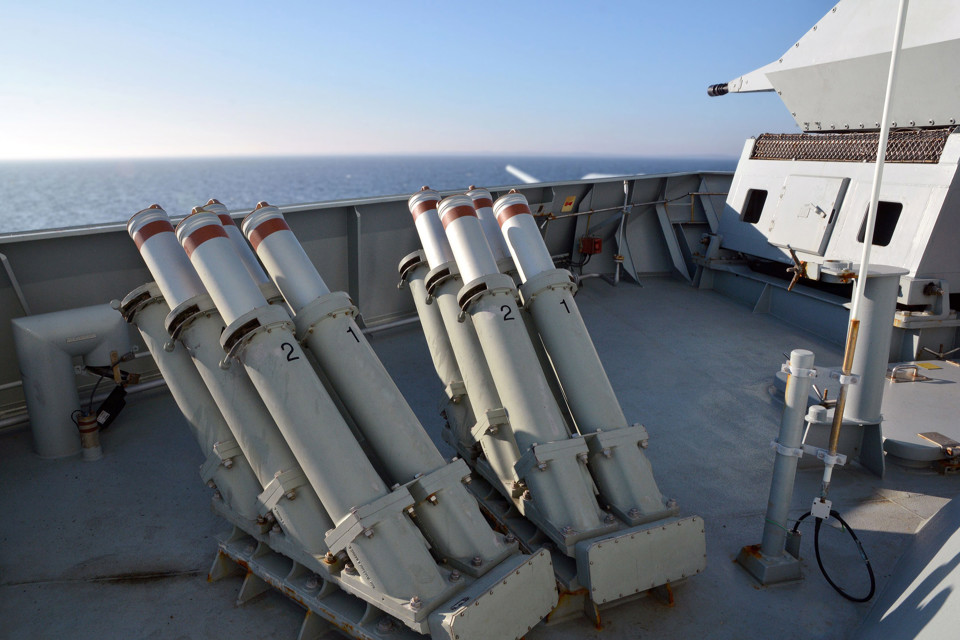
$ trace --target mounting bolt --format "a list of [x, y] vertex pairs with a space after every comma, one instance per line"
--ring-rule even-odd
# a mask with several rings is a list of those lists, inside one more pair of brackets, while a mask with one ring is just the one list
[[603, 448], [601, 452], [604, 457], [608, 458], [612, 457], [612, 449], [608, 447], [604, 448]]
[[415, 510], [413, 506], [407, 506], [406, 511], [411, 518], [417, 518]]
[[547, 466], [547, 462], [543, 461], [541, 461], [536, 465], [538, 469], [542, 472], [546, 470], [548, 465]]
[[582, 452], [577, 454], [577, 460], [583, 464], [587, 464], [589, 456], [587, 452]]
[[471, 562], [472, 566], [477, 567], [481, 566], [483, 561], [481, 556], [474, 556]]
[[523, 492], [521, 498], [524, 500], [528, 501], [532, 500], [532, 497], [529, 489], [528, 489]]
[[222, 466], [227, 469], [233, 468], [232, 467], [234, 463], [232, 458], [228, 458], [224, 460], [223, 459]]
[[669, 508], [676, 508], [678, 503], [677, 503], [676, 499], [671, 498], [667, 501], [666, 506]]
[[285, 493], [285, 497], [286, 499], [291, 501], [295, 499], [296, 498], [296, 494], [295, 490], [291, 490]]
[[207, 486], [212, 489], [214, 489], [216, 488], [216, 484], [215, 483], [212, 479], [207, 481]]
[[274, 524], [272, 528], [271, 529], [271, 533], [276, 534], [281, 534], [282, 530], [279, 524]]
[[450, 573], [449, 578], [450, 582], [458, 582], [461, 578], [461, 574], [459, 571], [455, 570]]
[[639, 444], [640, 448], [645, 449], [649, 448], [649, 443], [648, 439], [644, 439], [639, 442]]
[[344, 566], [344, 571], [349, 575], [357, 575], [358, 573], [355, 567], [352, 563], [348, 562]]
[[423, 604], [422, 599], [418, 596], [414, 596], [409, 600], [408, 606], [414, 611], [418, 611], [422, 608]]
[[560, 531], [563, 536], [565, 537], [570, 535], [574, 533], [575, 529], [570, 525], [565, 525], [567, 526], [562, 527]]
[[507, 533], [504, 537], [504, 542], [511, 544], [516, 541], [516, 537], [515, 535], [511, 533]]
[[429, 503], [433, 505], [437, 505], [438, 504], [438, 500], [435, 494], [431, 494], [427, 499]]
[[324, 556], [323, 561], [325, 564], [332, 565], [336, 563], [336, 557], [332, 552], [328, 551]]
[[310, 590], [317, 589], [319, 585], [319, 581], [317, 575], [313, 575], [308, 578], [305, 584], [306, 588]]
[[266, 519], [263, 515], [258, 515], [256, 519], [256, 521], [258, 525], [262, 525], [266, 524], [267, 520]]
[[604, 523], [607, 524], [613, 524], [616, 520], [615, 516], [612, 516], [614, 515], [608, 513], [604, 518]]
[[371, 538], [374, 536], [374, 532], [372, 528], [367, 527], [362, 530], [363, 535], [367, 537], [367, 538]]
[[215, 490], [214, 492], [214, 496], [212, 496], [216, 499], [222, 499], [222, 495], [219, 490]]
[[472, 475], [465, 475], [461, 480], [463, 484], [470, 484], [472, 481]]
[[640, 510], [636, 507], [632, 507], [628, 512], [628, 516], [631, 518], [638, 518], [641, 514]]
[[384, 634], [392, 632], [394, 629], [394, 623], [392, 619], [388, 617], [382, 617], [376, 626], [379, 632]]

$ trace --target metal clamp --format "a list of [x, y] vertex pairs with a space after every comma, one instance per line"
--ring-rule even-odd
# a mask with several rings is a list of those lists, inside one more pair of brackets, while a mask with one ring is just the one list
[[802, 447], [796, 448], [787, 447], [776, 440], [772, 440], [770, 444], [772, 448], [776, 449], [778, 454], [784, 456], [802, 458], [804, 451]]
[[262, 515], [269, 513], [283, 497], [288, 495], [301, 486], [306, 485], [308, 481], [300, 467], [285, 471], [279, 472], [265, 487], [263, 491], [257, 498], [258, 512]]
[[781, 365], [781, 372], [790, 374], [791, 375], [802, 378], [814, 378], [818, 377], [818, 371], [815, 369], [811, 369], [796, 367], [792, 366], [789, 361]]
[[215, 443], [210, 454], [200, 468], [200, 475], [204, 482], [211, 480], [219, 467], [222, 465], [228, 468], [232, 466], [232, 459], [238, 455], [242, 455], [242, 451], [235, 439]]
[[407, 280], [410, 273], [419, 266], [426, 264], [425, 256], [423, 250], [418, 250], [409, 254], [402, 259], [398, 268], [400, 279], [398, 283], [397, 288], [402, 290], [406, 285]]
[[826, 466], [842, 466], [846, 464], [847, 456], [839, 453], [834, 456], [829, 454], [827, 450], [815, 447], [812, 445], [804, 444], [802, 447], [804, 452], [816, 456], [819, 460], [823, 461]]
[[838, 380], [841, 385], [848, 385], [857, 384], [860, 380], [860, 376], [856, 374], [845, 374], [840, 370], [832, 370], [829, 376], [833, 379]]

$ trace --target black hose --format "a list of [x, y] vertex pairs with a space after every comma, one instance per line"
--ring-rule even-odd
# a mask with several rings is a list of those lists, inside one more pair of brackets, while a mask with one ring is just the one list
[[[866, 566], [870, 581], [870, 588], [868, 594], [863, 597], [855, 597], [849, 594], [832, 580], [826, 570], [822, 561], [819, 546], [819, 536], [823, 519], [819, 518], [816, 519], [814, 538], [814, 546], [816, 558], [821, 572], [828, 584], [844, 598], [853, 602], [862, 603], [869, 601], [874, 596], [876, 584], [875, 575], [869, 559], [864, 550], [861, 542], [851, 527], [845, 522], [837, 511], [831, 510], [830, 515], [836, 519], [850, 535], [857, 547], [860, 555]], [[809, 516], [812, 512], [806, 512], [796, 522], [792, 532], [797, 532], [801, 522]]]

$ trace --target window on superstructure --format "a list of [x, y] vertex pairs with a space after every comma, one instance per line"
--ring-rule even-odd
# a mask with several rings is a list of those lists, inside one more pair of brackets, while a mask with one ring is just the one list
[[[903, 207], [902, 203], [879, 201], [872, 243], [875, 246], [887, 246], [890, 242], [900, 216]], [[866, 231], [867, 214], [865, 213], [857, 238], [858, 242], [863, 243]]]
[[768, 192], [766, 190], [754, 189], [748, 190], [741, 216], [742, 221], [754, 224], [759, 222]]

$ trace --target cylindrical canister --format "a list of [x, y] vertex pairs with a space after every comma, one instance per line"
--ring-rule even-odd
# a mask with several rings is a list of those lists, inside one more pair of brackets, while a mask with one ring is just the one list
[[269, 282], [269, 278], [261, 266], [256, 256], [232, 217], [228, 212], [227, 207], [215, 199], [211, 199], [204, 206], [195, 208], [193, 212], [204, 211], [216, 214], [241, 258], [245, 267], [253, 280], [259, 284]]
[[127, 231], [137, 246], [143, 259], [164, 295], [168, 305], [173, 309], [189, 299], [206, 292], [203, 285], [173, 233], [173, 227], [167, 214], [159, 205], [153, 205], [131, 217], [127, 224]]
[[[241, 316], [267, 303], [262, 293], [245, 268], [238, 270], [225, 267], [241, 260], [216, 214], [201, 211], [185, 218], [176, 228], [177, 237], [222, 316], [225, 323], [229, 325]], [[216, 238], [222, 238], [224, 242], [208, 242]], [[202, 252], [202, 256], [193, 256], [196, 251]]]

